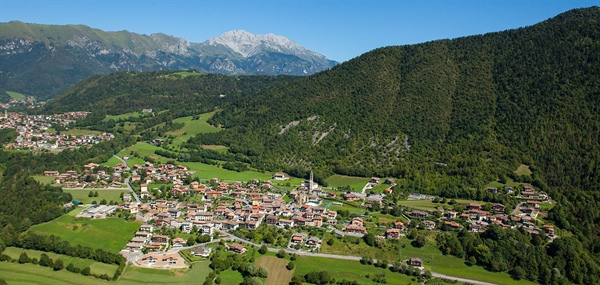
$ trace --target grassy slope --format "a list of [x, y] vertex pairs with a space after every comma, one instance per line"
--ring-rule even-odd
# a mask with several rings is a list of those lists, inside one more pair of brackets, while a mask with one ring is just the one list
[[190, 137], [194, 136], [200, 133], [212, 133], [221, 131], [221, 129], [213, 126], [207, 123], [207, 120], [211, 118], [216, 112], [201, 114], [199, 120], [191, 120], [194, 118], [191, 116], [179, 118], [174, 120], [175, 123], [184, 123], [184, 127], [175, 131], [167, 132], [167, 135], [173, 135], [177, 137], [173, 141], [173, 145], [179, 146], [183, 143], [187, 141]]
[[13, 259], [18, 260], [21, 253], [25, 251], [29, 258], [36, 258], [39, 260], [42, 253], [46, 253], [53, 261], [55, 261], [60, 258], [64, 263], [65, 268], [69, 263], [73, 263], [78, 268], [82, 269], [88, 266], [90, 267], [92, 274], [106, 274], [109, 276], [113, 276], [118, 267], [117, 265], [113, 264], [107, 264], [87, 259], [78, 258], [65, 255], [61, 255], [50, 252], [46, 252], [35, 250], [27, 250], [19, 248], [11, 247], [7, 247], [3, 253], [9, 256]]
[[139, 229], [140, 222], [125, 222], [121, 219], [114, 218], [95, 220], [74, 218], [75, 214], [83, 209], [80, 208], [49, 222], [32, 226], [30, 231], [40, 234], [55, 235], [60, 237], [65, 240], [69, 241], [72, 245], [79, 244], [83, 246], [88, 246], [95, 249], [99, 248], [116, 253], [120, 251], [128, 241], [132, 238], [135, 231]]
[[[6, 280], [9, 284], [50, 284], [63, 285], [80, 284], [84, 285], [109, 284], [113, 283], [100, 280], [93, 277], [88, 277], [73, 273], [64, 270], [56, 272], [50, 268], [29, 264], [23, 264], [0, 262], [0, 272], [2, 272], [2, 278]], [[195, 268], [175, 271], [139, 268], [129, 266], [118, 281], [113, 284], [124, 285], [163, 284], [201, 284], [210, 271], [209, 265], [209, 261], [193, 263]]]
[[20, 93], [9, 91], [5, 91], [12, 99], [17, 100], [24, 100], [26, 97], [26, 95]]
[[294, 274], [297, 275], [304, 275], [310, 272], [327, 270], [332, 278], [339, 280], [346, 279], [351, 280], [355, 280], [360, 284], [376, 284], [370, 279], [366, 278], [366, 274], [373, 276], [379, 273], [385, 273], [387, 281], [387, 284], [406, 284], [410, 282], [411, 278], [405, 275], [391, 272], [388, 270], [367, 265], [363, 265], [356, 261], [352, 261], [304, 256], [299, 258], [295, 261], [296, 267]]
[[35, 175], [36, 176], [32, 176], [35, 180], [43, 184], [53, 184], [55, 177], [51, 176]]
[[256, 259], [256, 265], [267, 267], [269, 274], [264, 285], [272, 285], [287, 284], [290, 282], [294, 272], [294, 270], [288, 270], [286, 267], [289, 261], [290, 260], [285, 259], [281, 259], [273, 256], [264, 256]]

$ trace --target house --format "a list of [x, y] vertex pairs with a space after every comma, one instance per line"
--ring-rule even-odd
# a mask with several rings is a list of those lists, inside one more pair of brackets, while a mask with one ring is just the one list
[[293, 227], [294, 225], [294, 224], [293, 220], [285, 219], [280, 219], [278, 223], [279, 226], [282, 227], [288, 226], [289, 227]]
[[44, 176], [58, 176], [59, 174], [59, 172], [57, 171], [45, 171], [43, 172]]
[[222, 195], [223, 193], [219, 191], [206, 191], [205, 194], [207, 199], [218, 199], [222, 198]]
[[400, 230], [398, 229], [387, 229], [385, 235], [386, 238], [399, 238], [400, 236]]
[[236, 253], [242, 254], [246, 252], [246, 248], [240, 244], [236, 243], [232, 243], [229, 247], [229, 250]]
[[399, 221], [398, 221], [394, 223], [393, 227], [394, 229], [403, 230], [405, 226], [405, 224], [403, 222]]
[[207, 258], [209, 257], [211, 252], [212, 252], [212, 248], [203, 246], [198, 246], [200, 247], [196, 247], [192, 252], [193, 255], [196, 256]]
[[268, 215], [266, 219], [266, 223], [269, 225], [273, 225], [277, 224], [277, 216], [273, 215]]
[[174, 238], [172, 241], [172, 246], [175, 247], [182, 247], [186, 245], [186, 241], [182, 238]]
[[482, 205], [477, 203], [469, 203], [466, 207], [467, 210], [480, 210], [482, 209]]
[[450, 221], [445, 221], [444, 223], [444, 227], [447, 229], [461, 229], [462, 227], [459, 223]]
[[351, 224], [351, 225], [356, 226], [363, 227], [364, 225], [364, 221], [360, 218], [358, 217], [356, 217], [352, 219]]
[[376, 185], [380, 184], [380, 178], [376, 177], [371, 177], [370, 181], [369, 182], [369, 183], [376, 184]]
[[498, 193], [498, 188], [494, 187], [489, 187], [487, 188], [488, 192], [496, 194]]
[[457, 217], [458, 212], [452, 211], [450, 211], [446, 213], [445, 216], [448, 219], [456, 219]]
[[288, 179], [284, 173], [276, 173], [274, 174], [273, 174], [272, 178], [275, 180], [284, 180]]
[[470, 225], [469, 223], [468, 231], [471, 232], [480, 232], [481, 230], [481, 225], [473, 223], [471, 223]]
[[138, 263], [142, 266], [152, 267], [159, 268], [184, 268], [188, 266], [185, 263], [183, 258], [177, 253], [172, 253], [168, 254], [164, 253], [151, 253], [144, 255]]
[[526, 202], [528, 207], [533, 207], [535, 209], [539, 209], [541, 204], [541, 202], [539, 201], [529, 200]]
[[427, 220], [425, 220], [424, 222], [423, 220], [423, 225], [424, 225], [426, 229], [431, 230], [435, 228], [436, 224], [435, 222]]
[[409, 265], [417, 267], [421, 267], [423, 266], [423, 262], [422, 259], [414, 257], [412, 258], [410, 258], [407, 263]]
[[304, 236], [300, 234], [294, 234], [291, 239], [291, 243], [298, 244], [303, 242], [304, 240]]
[[427, 218], [429, 215], [429, 213], [424, 211], [416, 210], [412, 210], [414, 211], [410, 212], [410, 215], [416, 218]]
[[321, 240], [319, 238], [315, 237], [311, 237], [306, 240], [305, 245], [308, 247], [317, 247], [321, 244]]
[[492, 206], [492, 210], [497, 213], [504, 213], [506, 208], [503, 204], [497, 203], [493, 203]]
[[359, 197], [352, 193], [348, 193], [344, 194], [344, 200], [347, 201], [356, 201], [358, 198]]
[[163, 244], [168, 244], [169, 238], [168, 236], [155, 234], [156, 235], [153, 235], [151, 239], [153, 241], [151, 242]]
[[360, 234], [366, 234], [367, 232], [366, 228], [361, 226], [350, 225], [350, 226], [345, 227], [343, 230], [344, 232]]

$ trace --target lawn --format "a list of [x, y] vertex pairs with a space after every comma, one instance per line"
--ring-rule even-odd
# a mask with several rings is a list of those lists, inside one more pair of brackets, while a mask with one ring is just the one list
[[[73, 199], [78, 200], [85, 204], [91, 204], [93, 200], [99, 203], [104, 198], [107, 202], [114, 201], [121, 204], [122, 200], [120, 197], [121, 193], [130, 193], [130, 191], [125, 188], [122, 190], [113, 190], [95, 189], [75, 190], [67, 189], [63, 189], [63, 192], [70, 193], [73, 197]], [[98, 192], [98, 197], [88, 197], [90, 191]]]
[[200, 120], [193, 120], [193, 116], [184, 117], [175, 119], [173, 123], [183, 123], [184, 127], [180, 129], [165, 133], [168, 135], [173, 135], [177, 137], [173, 141], [173, 145], [179, 147], [183, 143], [187, 141], [191, 137], [201, 133], [212, 133], [221, 131], [221, 129], [213, 126], [207, 123], [207, 120], [211, 118], [215, 113], [216, 111], [210, 113], [200, 114]]
[[337, 280], [347, 279], [348, 280], [355, 280], [360, 284], [379, 284], [366, 277], [366, 275], [374, 276], [379, 273], [384, 273], [387, 280], [387, 284], [407, 284], [411, 281], [411, 277], [398, 273], [394, 273], [390, 271], [370, 265], [363, 265], [356, 261], [333, 259], [317, 257], [301, 256], [295, 262], [296, 267], [294, 275], [304, 275], [310, 272], [327, 270], [331, 277]]
[[370, 178], [339, 175], [336, 174], [326, 179], [325, 182], [330, 186], [335, 188], [344, 187], [349, 185], [352, 190], [358, 192], [362, 190], [362, 189], [370, 179]]
[[267, 268], [269, 273], [264, 285], [272, 285], [287, 284], [290, 282], [294, 272], [294, 270], [288, 270], [286, 267], [289, 261], [290, 260], [285, 259], [281, 259], [273, 256], [262, 256], [256, 260], [256, 265], [263, 266]]
[[140, 222], [126, 222], [122, 219], [115, 218], [101, 219], [94, 220], [81, 218], [75, 218], [75, 215], [83, 209], [79, 208], [56, 219], [49, 222], [32, 226], [29, 231], [40, 234], [60, 236], [63, 239], [69, 241], [72, 246], [78, 244], [96, 249], [100, 248], [117, 254], [128, 242], [139, 228]]
[[5, 91], [12, 99], [17, 100], [24, 100], [26, 99], [26, 95], [19, 93], [11, 91]]
[[54, 253], [50, 252], [46, 252], [35, 250], [30, 250], [12, 247], [7, 247], [3, 253], [9, 256], [13, 259], [18, 260], [21, 253], [25, 251], [29, 258], [36, 258], [39, 260], [42, 253], [46, 253], [53, 261], [55, 261], [60, 258], [63, 262], [65, 267], [70, 263], [81, 269], [89, 266], [91, 270], [92, 274], [106, 274], [109, 276], [113, 276], [117, 269], [119, 265], [111, 264], [107, 264], [88, 259], [84, 259], [65, 255], [61, 255]]
[[55, 177], [51, 176], [36, 175], [31, 177], [35, 178], [34, 179], [42, 184], [53, 184], [55, 179]]

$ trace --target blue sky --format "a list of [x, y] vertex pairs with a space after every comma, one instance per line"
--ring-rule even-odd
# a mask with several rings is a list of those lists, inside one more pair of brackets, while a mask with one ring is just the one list
[[256, 34], [272, 33], [286, 37], [333, 60], [345, 61], [378, 47], [419, 43], [433, 40], [452, 38], [529, 26], [571, 9], [599, 5], [599, 0], [434, 0], [414, 1], [392, 0], [306, 0], [302, 1], [248, 0], [101, 0], [0, 0], [0, 23], [15, 20], [29, 23], [52, 24], [81, 24], [107, 31], [128, 31], [143, 34], [162, 33], [185, 38], [192, 42], [202, 42], [230, 30], [241, 29]]

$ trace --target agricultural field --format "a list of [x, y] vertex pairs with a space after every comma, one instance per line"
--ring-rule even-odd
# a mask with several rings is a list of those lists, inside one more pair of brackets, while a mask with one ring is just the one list
[[90, 130], [76, 128], [72, 128], [64, 131], [61, 131], [61, 134], [68, 135], [82, 136], [83, 135], [101, 135], [102, 133], [103, 132]]
[[65, 270], [55, 271], [51, 268], [41, 266], [32, 264], [23, 264], [4, 262], [0, 262], [0, 266], [1, 278], [7, 281], [8, 284], [15, 285], [42, 284], [69, 285], [104, 285], [108, 284], [107, 282], [90, 276], [86, 276], [69, 272]]
[[50, 252], [46, 252], [35, 250], [30, 250], [13, 247], [7, 247], [2, 253], [10, 256], [14, 260], [18, 260], [21, 253], [25, 252], [29, 258], [35, 258], [39, 260], [42, 253], [46, 253], [53, 261], [55, 261], [60, 258], [63, 262], [65, 267], [70, 263], [81, 269], [89, 266], [92, 274], [99, 274], [97, 275], [106, 274], [109, 276], [113, 276], [119, 266], [115, 264], [107, 264], [88, 259], [84, 259], [65, 255], [61, 255], [54, 253]]
[[107, 282], [93, 277], [72, 273], [65, 270], [55, 271], [49, 268], [31, 264], [21, 264], [4, 262], [0, 262], [0, 272], [2, 272], [2, 278], [6, 280], [8, 284], [38, 284], [75, 285], [104, 285], [108, 284], [125, 285], [156, 284], [201, 284], [211, 270], [209, 267], [210, 261], [195, 262], [193, 269], [173, 270], [164, 270], [140, 268], [131, 266], [127, 267], [117, 282]]
[[341, 187], [345, 187], [349, 185], [352, 191], [358, 192], [362, 190], [362, 189], [370, 179], [370, 178], [339, 175], [336, 174], [326, 179], [325, 182], [331, 187], [337, 188]]
[[5, 91], [12, 99], [17, 100], [25, 100], [27, 96], [23, 94], [11, 91]]
[[58, 236], [74, 245], [78, 244], [96, 249], [100, 248], [117, 254], [133, 236], [133, 235], [139, 228], [140, 222], [126, 222], [122, 219], [115, 218], [101, 219], [94, 220], [81, 218], [75, 218], [76, 214], [84, 209], [79, 208], [52, 221], [32, 226], [29, 231], [39, 234]]
[[285, 259], [281, 259], [274, 256], [263, 256], [259, 258], [255, 262], [257, 266], [265, 266], [268, 270], [269, 274], [264, 285], [272, 285], [287, 284], [290, 282], [294, 272], [294, 270], [288, 270], [286, 267], [289, 261], [290, 260]]
[[366, 275], [374, 276], [380, 273], [384, 273], [387, 280], [387, 284], [407, 284], [412, 281], [412, 277], [389, 271], [381, 268], [377, 268], [371, 265], [364, 265], [357, 261], [333, 259], [317, 257], [301, 256], [295, 262], [296, 267], [294, 275], [304, 275], [310, 272], [317, 271], [326, 271], [330, 274], [331, 278], [338, 280], [346, 279], [351, 280], [355, 280], [360, 284], [379, 284], [366, 277]]
[[[435, 203], [430, 200], [402, 200], [398, 202], [400, 205], [416, 209], [428, 211], [432, 211], [439, 207], [452, 208], [454, 206], [446, 204], [439, 203]], [[470, 203], [475, 203], [484, 204], [487, 202], [473, 200], [461, 199], [453, 199], [460, 205], [465, 206]]]
[[[85, 204], [90, 204], [94, 201], [99, 202], [104, 199], [110, 203], [111, 200], [122, 204], [122, 200], [120, 197], [121, 193], [130, 193], [130, 191], [125, 188], [122, 190], [115, 190], [95, 189], [73, 190], [67, 189], [63, 189], [63, 192], [71, 194], [74, 200], [78, 200]], [[98, 192], [98, 197], [88, 197], [90, 191]]]

